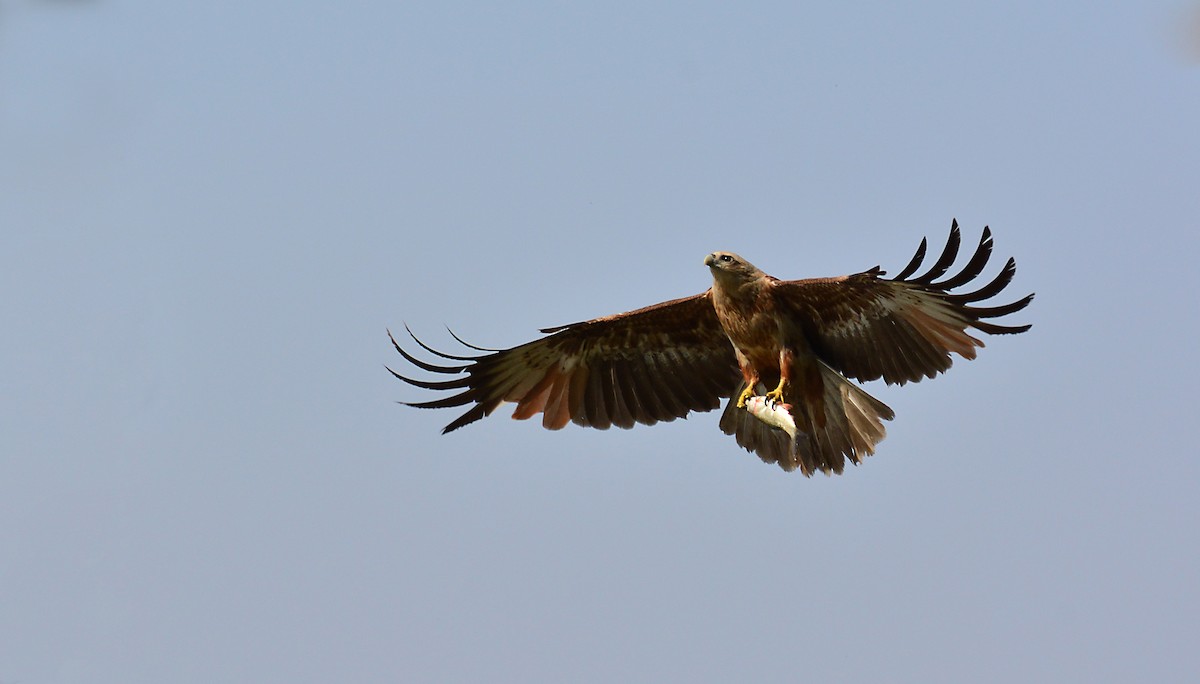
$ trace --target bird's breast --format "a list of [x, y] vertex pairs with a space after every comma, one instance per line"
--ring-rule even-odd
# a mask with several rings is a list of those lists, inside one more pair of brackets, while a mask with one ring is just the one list
[[780, 332], [778, 323], [769, 306], [763, 306], [757, 300], [740, 301], [736, 299], [716, 297], [714, 303], [718, 319], [732, 344], [757, 368], [777, 366], [780, 347]]

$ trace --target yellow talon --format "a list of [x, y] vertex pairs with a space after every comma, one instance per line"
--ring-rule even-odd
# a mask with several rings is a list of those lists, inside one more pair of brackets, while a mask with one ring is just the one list
[[765, 395], [767, 400], [774, 403], [784, 403], [783, 395], [786, 382], [784, 379], [781, 379], [779, 384], [776, 388]]
[[737, 402], [737, 408], [744, 408], [748, 399], [754, 395], [754, 385], [750, 383], [741, 394]]

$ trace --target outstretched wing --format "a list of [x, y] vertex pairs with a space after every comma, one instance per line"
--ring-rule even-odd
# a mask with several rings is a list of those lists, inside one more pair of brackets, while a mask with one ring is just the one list
[[442, 358], [466, 363], [448, 366], [430, 363], [410, 355], [392, 338], [394, 346], [406, 361], [426, 371], [462, 376], [441, 382], [412, 379], [389, 369], [398, 379], [424, 389], [458, 391], [451, 396], [408, 404], [419, 408], [472, 407], [444, 428], [446, 433], [489, 415], [503, 402], [516, 402], [513, 418], [526, 419], [542, 412], [543, 427], [559, 430], [569, 422], [602, 429], [615, 425], [622, 428], [673, 420], [692, 412], [719, 409], [721, 397], [729, 397], [740, 376], [734, 352], [714, 313], [710, 291], [629, 312], [541, 331], [551, 335], [507, 350], [487, 350], [463, 343], [466, 347], [490, 353], [474, 356], [458, 356], [438, 352], [412, 336], [423, 349]]
[[1033, 293], [1004, 306], [975, 306], [979, 302], [1000, 294], [1015, 275], [1015, 260], [1010, 257], [998, 275], [981, 288], [965, 293], [951, 292], [976, 280], [986, 266], [993, 249], [991, 231], [985, 227], [979, 244], [970, 260], [957, 274], [943, 278], [957, 257], [961, 237], [956, 220], [952, 225], [947, 245], [935, 263], [921, 276], [913, 276], [924, 260], [927, 244], [924, 238], [910, 263], [893, 279], [884, 279], [885, 272], [876, 267], [868, 271], [843, 277], [779, 282], [775, 286], [778, 306], [802, 327], [816, 355], [844, 374], [865, 381], [882, 378], [889, 384], [901, 384], [933, 376], [951, 367], [950, 351], [970, 360], [984, 343], [966, 332], [969, 327], [990, 334], [1013, 334], [1027, 331], [1031, 325], [1009, 326], [985, 321], [1022, 310], [1033, 300]]

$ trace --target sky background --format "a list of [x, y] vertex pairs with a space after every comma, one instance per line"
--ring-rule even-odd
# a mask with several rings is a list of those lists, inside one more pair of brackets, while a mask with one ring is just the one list
[[[1191, 682], [1200, 677], [1200, 464], [1195, 443], [1200, 225], [1200, 7], [1189, 2], [625, 3], [145, 2], [0, 0], [0, 684], [461, 681]], [[805, 478], [762, 463], [719, 432], [715, 412], [646, 429], [551, 431], [496, 415], [445, 437], [438, 431], [457, 414], [397, 405], [429, 397], [385, 372], [403, 365], [385, 336], [407, 324], [435, 346], [453, 347], [445, 325], [476, 345], [505, 348], [535, 338], [537, 328], [623, 311], [708, 288], [705, 253], [732, 249], [780, 278], [902, 268], [923, 236], [939, 247], [954, 216], [968, 245], [990, 224], [999, 257], [1018, 257], [1014, 296], [1037, 291], [1035, 303], [1009, 322], [1035, 325], [1028, 335], [989, 339], [979, 359], [919, 385], [866, 387], [898, 413], [876, 455], [842, 476]]]

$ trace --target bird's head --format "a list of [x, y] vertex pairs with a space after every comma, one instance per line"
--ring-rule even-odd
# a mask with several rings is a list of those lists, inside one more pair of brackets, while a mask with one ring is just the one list
[[763, 276], [762, 272], [746, 260], [734, 253], [718, 251], [707, 255], [704, 260], [704, 264], [708, 266], [715, 280], [725, 283], [739, 283], [753, 280]]

